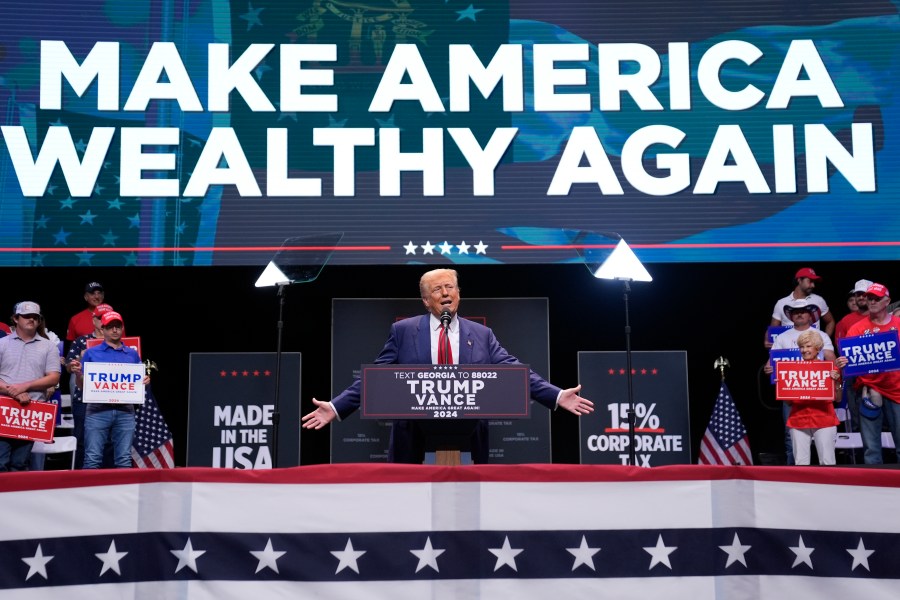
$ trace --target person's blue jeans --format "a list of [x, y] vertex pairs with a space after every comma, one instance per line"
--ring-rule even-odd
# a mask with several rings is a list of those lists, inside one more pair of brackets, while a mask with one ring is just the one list
[[870, 418], [860, 414], [860, 431], [864, 449], [864, 464], [883, 464], [881, 437], [883, 422], [886, 417], [888, 423], [888, 427], [892, 435], [895, 446], [895, 454], [900, 440], [900, 404], [884, 397], [882, 409], [876, 418]]
[[84, 436], [85, 440], [85, 446], [84, 469], [96, 469], [101, 467], [103, 459], [103, 450], [107, 440], [112, 441], [114, 464], [116, 468], [130, 468], [132, 464], [131, 452], [132, 442], [135, 425], [133, 407], [129, 405], [91, 405], [86, 408]]
[[791, 404], [787, 402], [782, 402], [783, 410], [783, 417], [785, 436], [785, 451], [786, 465], [794, 465], [793, 442], [791, 435], [790, 430], [787, 426], [787, 421], [790, 415], [791, 409]]
[[85, 444], [84, 427], [86, 410], [86, 406], [79, 396], [76, 400], [74, 392], [72, 398], [73, 431], [77, 442], [77, 446], [75, 460], [75, 469], [82, 469], [84, 464]]
[[860, 397], [860, 391], [854, 387], [855, 377], [850, 377], [845, 379], [843, 384], [844, 398], [846, 398], [847, 408], [850, 418], [852, 431], [860, 431], [860, 413], [859, 409]]
[[32, 441], [21, 440], [6, 438], [0, 438], [0, 472], [13, 471], [24, 471], [29, 470], [30, 456], [33, 445]]

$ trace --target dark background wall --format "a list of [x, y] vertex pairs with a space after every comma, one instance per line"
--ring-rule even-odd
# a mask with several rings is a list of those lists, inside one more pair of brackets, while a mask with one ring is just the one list
[[[813, 266], [823, 279], [816, 291], [825, 297], [838, 320], [846, 313], [846, 296], [856, 279], [868, 278], [896, 288], [893, 262], [674, 264], [647, 265], [655, 281], [648, 284], [634, 283], [630, 298], [633, 350], [687, 350], [693, 457], [705, 429], [720, 382], [712, 363], [722, 354], [732, 363], [726, 379], [749, 432], [754, 454], [782, 452], [782, 419], [768, 383], [761, 379], [760, 370], [767, 356], [761, 341], [775, 301], [790, 292], [792, 275], [799, 266]], [[106, 287], [107, 301], [123, 314], [129, 335], [141, 335], [143, 354], [160, 365], [152, 385], [175, 439], [177, 464], [184, 465], [188, 407], [188, 361], [190, 352], [275, 351], [278, 302], [273, 289], [253, 287], [262, 267], [132, 268], [115, 269], [40, 268], [0, 270], [6, 284], [0, 309], [11, 312], [15, 302], [26, 299], [40, 302], [50, 328], [63, 338], [69, 317], [83, 308], [83, 285], [96, 279]], [[549, 297], [551, 381], [564, 387], [577, 384], [577, 351], [624, 350], [624, 308], [620, 283], [595, 280], [583, 265], [500, 265], [492, 266], [458, 266], [463, 303], [466, 297]], [[302, 413], [311, 409], [310, 397], [330, 398], [331, 298], [416, 297], [418, 279], [429, 267], [418, 265], [373, 267], [327, 266], [316, 282], [289, 287], [285, 313], [283, 351], [302, 352]], [[552, 415], [553, 461], [561, 464], [578, 462], [578, 419], [566, 412]], [[328, 430], [302, 433], [302, 464], [328, 463]]]

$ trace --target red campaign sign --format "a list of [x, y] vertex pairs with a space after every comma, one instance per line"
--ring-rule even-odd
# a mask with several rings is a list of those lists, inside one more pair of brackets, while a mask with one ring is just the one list
[[[139, 357], [141, 357], [140, 338], [139, 336], [133, 336], [129, 337], [122, 337], [121, 340], [123, 344], [134, 349], [137, 353]], [[101, 338], [92, 338], [87, 341], [86, 348], [90, 348], [98, 345], [104, 340]]]
[[835, 365], [830, 361], [779, 361], [775, 363], [776, 387], [776, 399], [781, 400], [816, 400], [833, 402], [835, 396], [834, 381], [830, 375]]
[[33, 401], [24, 407], [15, 399], [5, 396], [0, 396], [0, 437], [46, 442], [52, 442], [56, 419], [57, 405], [49, 403]]

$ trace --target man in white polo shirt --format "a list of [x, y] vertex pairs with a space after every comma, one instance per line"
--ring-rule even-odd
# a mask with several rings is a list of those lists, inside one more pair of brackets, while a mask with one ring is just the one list
[[[0, 339], [0, 394], [13, 398], [24, 406], [35, 400], [43, 400], [47, 390], [58, 384], [60, 373], [58, 346], [36, 332], [42, 319], [40, 305], [26, 300], [16, 305], [13, 317], [16, 328], [11, 334]], [[33, 442], [9, 438], [0, 438], [0, 471], [27, 471]]]

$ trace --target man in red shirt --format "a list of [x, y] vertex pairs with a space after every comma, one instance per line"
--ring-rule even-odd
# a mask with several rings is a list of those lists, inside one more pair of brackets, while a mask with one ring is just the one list
[[[840, 340], [846, 337], [850, 327], [866, 317], [868, 313], [868, 303], [866, 297], [866, 291], [873, 282], [865, 279], [857, 280], [849, 296], [854, 299], [855, 309], [841, 319], [835, 327], [835, 345], [839, 346]], [[844, 392], [847, 403], [847, 409], [850, 415], [851, 427], [853, 431], [859, 431], [859, 395], [854, 386], [855, 378], [851, 377], [844, 380]]]
[[[894, 441], [895, 451], [900, 442], [900, 370], [856, 376], [854, 386], [861, 396], [860, 411], [860, 428], [864, 449], [864, 460], [866, 464], [879, 464], [883, 463], [881, 437], [884, 413], [888, 412], [889, 427]], [[869, 312], [867, 316], [851, 326], [847, 333], [847, 337], [851, 337], [893, 330], [900, 330], [900, 319], [889, 312], [890, 296], [887, 287], [878, 283], [874, 283], [867, 288], [866, 296]], [[842, 368], [849, 362], [844, 355], [837, 360], [837, 365]]]
[[865, 279], [861, 279], [856, 282], [851, 293], [855, 299], [856, 309], [844, 316], [837, 324], [835, 328], [835, 342], [846, 337], [850, 327], [868, 315], [868, 305], [866, 293], [869, 287], [874, 283]]
[[93, 311], [99, 305], [104, 303], [105, 295], [103, 286], [97, 282], [90, 282], [85, 286], [84, 299], [87, 304], [86, 308], [72, 317], [69, 322], [67, 330], [66, 338], [68, 342], [72, 342], [79, 337], [94, 333], [93, 316]]

